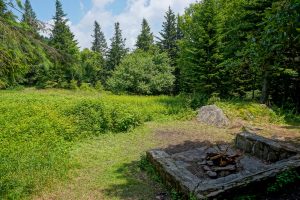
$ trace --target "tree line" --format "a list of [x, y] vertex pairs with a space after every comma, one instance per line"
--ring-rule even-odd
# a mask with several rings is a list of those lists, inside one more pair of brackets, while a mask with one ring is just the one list
[[177, 15], [169, 8], [165, 14], [165, 19], [158, 37], [154, 36], [146, 19], [142, 21], [141, 31], [137, 38], [135, 49], [131, 52], [126, 46], [119, 23], [115, 23], [114, 32], [109, 48], [99, 22], [95, 21], [91, 49], [80, 50], [72, 32], [67, 24], [67, 17], [63, 10], [61, 2], [56, 0], [56, 11], [53, 18], [54, 24], [49, 38], [40, 35], [42, 27], [31, 7], [29, 0], [22, 6], [23, 14], [21, 22], [17, 22], [16, 18], [8, 8], [9, 0], [0, 0], [0, 62], [0, 88], [7, 88], [19, 84], [46, 88], [50, 87], [73, 88], [86, 84], [94, 87], [103, 88], [116, 92], [125, 92], [137, 94], [175, 94], [184, 93], [196, 95], [200, 94], [206, 97], [234, 98], [244, 98], [250, 95], [253, 99], [259, 97], [262, 103], [274, 104], [299, 111], [300, 107], [300, 4], [299, 0], [204, 0], [190, 5], [182, 16]]

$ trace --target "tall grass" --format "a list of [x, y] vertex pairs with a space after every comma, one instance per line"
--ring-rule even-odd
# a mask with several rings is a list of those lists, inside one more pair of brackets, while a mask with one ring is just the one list
[[125, 132], [148, 121], [161, 120], [167, 120], [183, 118], [190, 118], [194, 113], [188, 106], [183, 98], [162, 96], [158, 97], [120, 96], [90, 92], [75, 92], [60, 90], [27, 90], [21, 91], [0, 91], [0, 195], [0, 199], [21, 199], [37, 192], [46, 185], [50, 183], [57, 178], [65, 176], [70, 164], [69, 152], [72, 145], [72, 141], [85, 137], [103, 134], [109, 132]]

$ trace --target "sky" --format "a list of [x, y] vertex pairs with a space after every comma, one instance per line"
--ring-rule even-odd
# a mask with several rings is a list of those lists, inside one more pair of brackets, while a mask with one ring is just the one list
[[[90, 48], [92, 39], [94, 21], [97, 20], [99, 23], [108, 43], [113, 34], [114, 23], [118, 21], [121, 27], [123, 36], [126, 40], [126, 47], [133, 48], [136, 41], [136, 37], [140, 32], [142, 19], [146, 18], [150, 25], [151, 29], [155, 36], [158, 36], [159, 31], [161, 31], [165, 13], [169, 6], [170, 6], [175, 13], [183, 14], [185, 9], [190, 4], [196, 2], [196, 0], [61, 0], [65, 14], [66, 13], [69, 20], [69, 24], [72, 31], [81, 48]], [[31, 0], [32, 7], [36, 13], [39, 20], [46, 22], [50, 22], [55, 12], [55, 0]]]

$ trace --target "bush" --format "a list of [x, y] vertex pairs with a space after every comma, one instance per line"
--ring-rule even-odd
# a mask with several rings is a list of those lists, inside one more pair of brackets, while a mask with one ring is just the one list
[[162, 53], [162, 54], [156, 52], [153, 56], [153, 54], [140, 51], [137, 51], [133, 53], [128, 55], [122, 60], [120, 65], [116, 69], [113, 73], [111, 78], [108, 81], [108, 86], [113, 92], [118, 93], [123, 92], [127, 92], [135, 94], [162, 94], [171, 92], [173, 85], [175, 77], [172, 73], [172, 69], [169, 64], [169, 60], [166, 54]]
[[11, 97], [15, 100], [1, 97], [0, 114], [0, 147], [0, 199], [22, 199], [26, 196], [40, 189], [52, 180], [63, 176], [66, 172], [69, 161], [68, 150], [68, 143], [66, 139], [71, 136], [72, 131], [68, 125], [68, 120], [59, 114], [55, 105], [51, 103], [32, 98], [21, 98], [17, 96]]
[[71, 90], [77, 90], [78, 88], [78, 82], [76, 80], [72, 79], [70, 82], [69, 87]]
[[78, 132], [80, 132], [88, 135], [92, 135], [109, 132], [109, 131], [114, 132], [125, 132], [141, 124], [142, 122], [141, 116], [135, 110], [132, 106], [127, 105], [115, 104], [110, 104], [106, 102], [100, 101], [85, 101], [76, 105], [71, 109], [70, 114], [72, 114], [78, 123]]
[[97, 81], [95, 85], [95, 88], [96, 90], [101, 92], [104, 91], [104, 88], [101, 82], [102, 81]]
[[7, 87], [7, 83], [4, 81], [0, 80], [0, 89], [5, 89]]
[[80, 87], [80, 90], [87, 91], [93, 91], [93, 89], [90, 85], [89, 83], [82, 83]]

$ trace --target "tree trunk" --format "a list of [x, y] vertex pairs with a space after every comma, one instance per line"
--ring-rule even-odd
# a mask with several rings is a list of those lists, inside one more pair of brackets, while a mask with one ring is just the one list
[[268, 78], [269, 72], [267, 71], [265, 71], [264, 74], [262, 86], [262, 92], [260, 101], [262, 104], [266, 104], [268, 100], [268, 86], [269, 82]]

